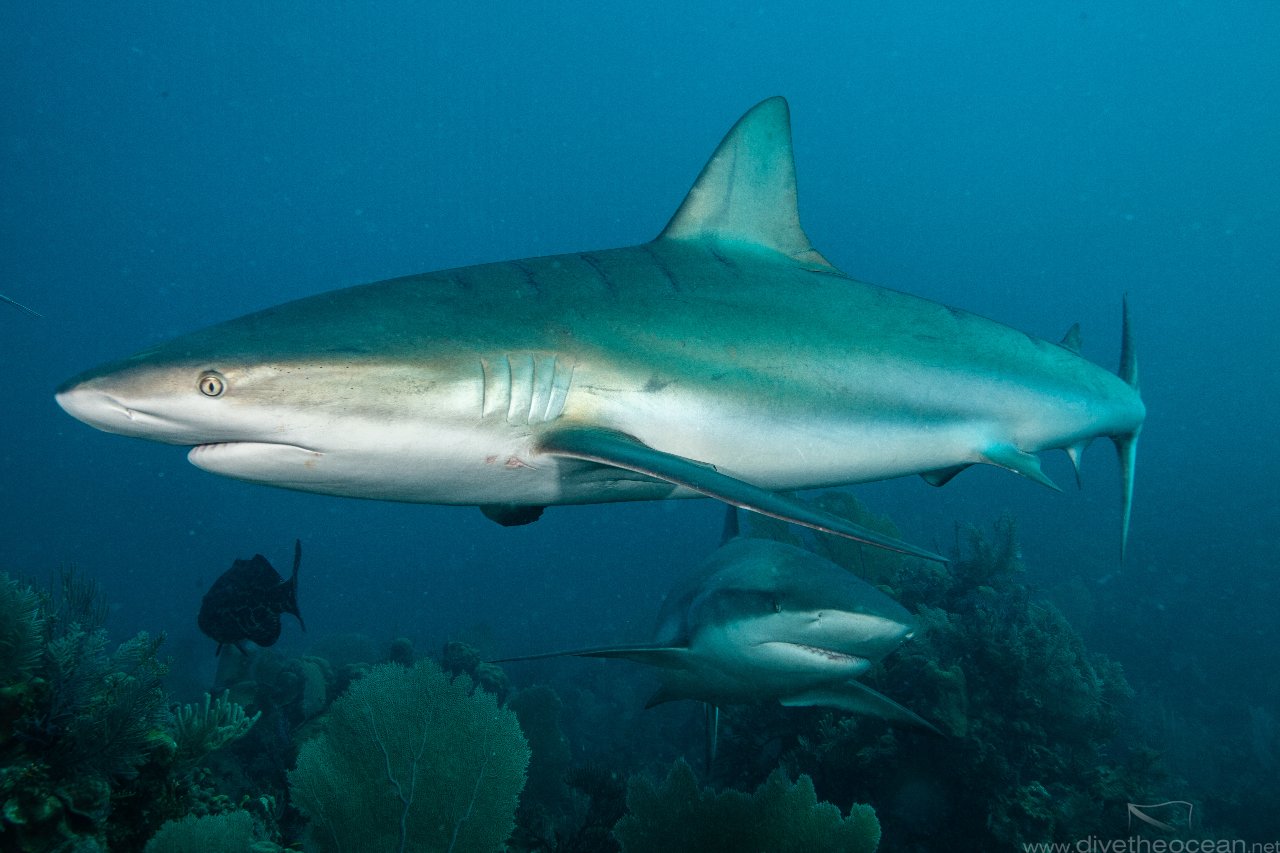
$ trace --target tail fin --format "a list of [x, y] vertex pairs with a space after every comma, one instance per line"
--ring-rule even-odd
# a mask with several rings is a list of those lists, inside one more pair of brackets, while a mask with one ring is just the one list
[[1127, 548], [1127, 543], [1131, 516], [1135, 463], [1139, 430], [1129, 435], [1113, 437], [1121, 467], [1122, 513], [1121, 561], [1123, 562]]
[[305, 625], [297, 603], [297, 596], [298, 580], [301, 556], [301, 547], [300, 540], [295, 540], [295, 553], [292, 573], [290, 579], [282, 586], [282, 594], [283, 598], [281, 612], [288, 612], [295, 616], [299, 621], [301, 628], [305, 631]]
[[[1141, 425], [1131, 433], [1112, 437], [1117, 450], [1121, 472], [1122, 504], [1122, 528], [1121, 559], [1123, 563], [1126, 549], [1131, 515], [1137, 445]], [[1139, 391], [1139, 375], [1136, 352], [1132, 337], [1132, 328], [1126, 295], [1123, 302], [1121, 355], [1118, 375], [1135, 390]]]

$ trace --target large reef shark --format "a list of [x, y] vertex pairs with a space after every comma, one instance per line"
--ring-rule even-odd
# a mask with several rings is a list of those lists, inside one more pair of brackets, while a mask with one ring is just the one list
[[767, 539], [735, 538], [736, 519], [731, 508], [725, 542], [701, 567], [678, 583], [663, 600], [652, 641], [641, 644], [590, 648], [506, 658], [494, 662], [503, 663], [568, 656], [625, 659], [656, 667], [662, 684], [645, 707], [687, 698], [708, 704], [708, 762], [714, 758], [718, 713], [720, 706], [774, 701], [789, 707], [820, 706], [871, 715], [938, 733], [936, 728], [913, 712], [855, 679], [913, 635], [916, 625], [908, 612], [891, 598], [830, 561], [795, 546]]
[[1119, 378], [1080, 357], [1069, 339], [1053, 344], [973, 314], [856, 280], [839, 271], [812, 247], [799, 222], [787, 103], [777, 96], [755, 106], [731, 129], [662, 233], [650, 242], [623, 248], [508, 261], [417, 275], [319, 294], [196, 331], [68, 380], [56, 393], [61, 407], [80, 420], [106, 431], [191, 447], [188, 459], [201, 469], [253, 482], [332, 495], [427, 503], [477, 505], [503, 524], [528, 523], [550, 505], [707, 496], [782, 519], [928, 559], [941, 557], [801, 505], [784, 492], [920, 474], [938, 486], [972, 463], [995, 464], [1049, 485], [1035, 453], [1061, 447], [1076, 461], [1093, 437], [1109, 436], [1118, 446], [1123, 470], [1123, 528], [1127, 535], [1136, 440], [1145, 415], [1126, 318]]

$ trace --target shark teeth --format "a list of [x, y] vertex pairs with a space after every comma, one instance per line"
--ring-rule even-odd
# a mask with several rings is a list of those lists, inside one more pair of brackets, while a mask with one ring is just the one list
[[832, 649], [799, 643], [789, 643], [791, 647], [831, 661], [841, 663], [864, 664], [869, 662], [859, 656], [837, 651]]

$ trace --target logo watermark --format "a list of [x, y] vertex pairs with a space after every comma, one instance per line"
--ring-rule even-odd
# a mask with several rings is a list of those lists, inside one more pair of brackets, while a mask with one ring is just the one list
[[[1126, 803], [1130, 837], [1110, 838], [1092, 835], [1072, 841], [1024, 843], [1020, 846], [1025, 853], [1280, 853], [1280, 840], [1264, 841], [1248, 841], [1241, 839], [1188, 838], [1193, 828], [1194, 805], [1188, 801], [1172, 800], [1158, 803]], [[1170, 837], [1137, 835], [1131, 833], [1152, 830]]]
[[1190, 831], [1192, 827], [1193, 803], [1186, 801], [1167, 801], [1162, 803], [1146, 804], [1127, 803], [1129, 830], [1133, 829], [1134, 819], [1167, 833]]
[[1280, 841], [1258, 842], [1248, 842], [1242, 839], [1194, 839], [1134, 837], [1124, 838], [1103, 838], [1095, 836], [1089, 836], [1069, 842], [1050, 842], [1024, 843], [1020, 846], [1025, 853], [1280, 853]]

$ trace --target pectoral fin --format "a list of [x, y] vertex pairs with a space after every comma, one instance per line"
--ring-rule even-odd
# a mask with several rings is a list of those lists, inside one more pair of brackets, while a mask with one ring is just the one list
[[720, 473], [714, 467], [649, 447], [631, 436], [611, 430], [589, 427], [569, 427], [547, 434], [540, 443], [541, 453], [590, 461], [632, 471], [688, 488], [726, 503], [820, 531], [841, 536], [870, 545], [936, 562], [948, 562], [944, 557], [868, 529], [840, 517], [806, 505], [796, 500]]
[[849, 681], [813, 689], [780, 699], [780, 704], [789, 707], [819, 706], [836, 708], [850, 712], [874, 716], [896, 723], [923, 728], [937, 734], [942, 734], [936, 727], [900, 704], [857, 681]]
[[667, 669], [679, 669], [687, 666], [687, 658], [690, 653], [687, 648], [672, 646], [666, 647], [647, 645], [626, 645], [578, 649], [511, 657], [490, 661], [494, 663], [502, 663], [546, 659], [567, 656], [628, 659], [639, 663]]

